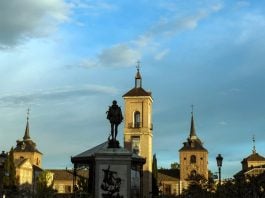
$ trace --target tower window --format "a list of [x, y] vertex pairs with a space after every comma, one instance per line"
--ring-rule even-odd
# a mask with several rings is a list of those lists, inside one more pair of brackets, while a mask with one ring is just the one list
[[134, 114], [134, 127], [136, 128], [140, 128], [140, 112], [138, 111], [137, 110]]
[[141, 86], [141, 79], [136, 79], [136, 88], [140, 88]]
[[192, 170], [190, 174], [191, 177], [195, 177], [197, 174], [196, 170]]
[[192, 164], [196, 163], [196, 156], [195, 155], [191, 155], [190, 160], [191, 165]]
[[140, 137], [138, 136], [133, 136], [131, 140], [132, 144], [132, 151], [137, 154], [141, 153], [140, 152]]

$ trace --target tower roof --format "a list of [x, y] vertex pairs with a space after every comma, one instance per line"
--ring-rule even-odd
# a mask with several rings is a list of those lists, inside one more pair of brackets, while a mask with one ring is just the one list
[[193, 113], [192, 111], [191, 123], [190, 132], [190, 139], [194, 139], [198, 138], [196, 134], [194, 122]]
[[[195, 126], [194, 121], [193, 110], [192, 108], [191, 124], [190, 129], [190, 133], [188, 139], [187, 137], [187, 142], [185, 142], [184, 141], [183, 146], [179, 151], [184, 151], [197, 150], [204, 151], [208, 152], [207, 151], [203, 146], [203, 144], [199, 138], [196, 134]], [[193, 106], [192, 107], [193, 109]]]
[[134, 96], [151, 96], [151, 92], [149, 92], [142, 88], [142, 78], [140, 72], [140, 62], [138, 61], [136, 66], [137, 70], [135, 77], [135, 87], [133, 88], [123, 95], [123, 97]]
[[27, 117], [27, 121], [24, 135], [23, 140], [26, 140], [24, 141], [29, 140], [30, 140], [29, 127], [29, 108], [28, 110]]
[[42, 154], [36, 147], [36, 143], [31, 140], [29, 130], [29, 108], [27, 114], [27, 119], [25, 131], [22, 142], [21, 140], [17, 140], [17, 144], [15, 148], [14, 147], [14, 151], [19, 152], [37, 152], [41, 154]]
[[247, 157], [242, 160], [244, 161], [265, 161], [265, 158], [257, 153], [253, 153]]

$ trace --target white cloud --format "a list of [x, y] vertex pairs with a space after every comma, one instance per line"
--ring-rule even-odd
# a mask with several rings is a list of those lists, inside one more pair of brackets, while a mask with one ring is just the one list
[[217, 124], [225, 126], [229, 124], [225, 121], [221, 121]]
[[125, 67], [135, 65], [135, 62], [140, 59], [145, 53], [149, 53], [153, 56], [155, 60], [160, 60], [168, 53], [170, 49], [160, 50], [160, 46], [159, 42], [165, 39], [170, 39], [179, 33], [183, 31], [195, 29], [200, 21], [209, 16], [212, 12], [217, 12], [222, 9], [222, 4], [217, 4], [213, 5], [205, 11], [200, 11], [195, 14], [187, 16], [181, 17], [177, 16], [167, 17], [163, 18], [154, 24], [149, 30], [144, 33], [140, 35], [135, 39], [130, 41], [114, 45], [108, 48], [103, 49], [96, 57], [90, 58], [86, 58], [80, 61], [79, 66], [87, 68], [95, 67], [99, 66], [110, 67]]
[[136, 61], [140, 59], [141, 55], [139, 51], [133, 48], [126, 44], [119, 44], [113, 46], [109, 48], [103, 49], [100, 53], [96, 58], [88, 58], [81, 61], [80, 66], [88, 68], [100, 66], [103, 67], [126, 67], [134, 65]]
[[[235, 40], [237, 44], [245, 43], [246, 42], [254, 38], [255, 38], [259, 37], [264, 38], [264, 31], [263, 31], [265, 27], [265, 19], [264, 15], [260, 14], [252, 13], [248, 13], [241, 18], [241, 23], [238, 24], [241, 29], [240, 28], [240, 33], [238, 37]], [[254, 35], [256, 36], [253, 36]]]
[[56, 29], [56, 26], [60, 23], [68, 20], [69, 8], [67, 4], [62, 0], [43, 0], [39, 1], [33, 0], [14, 0], [10, 1], [0, 1], [0, 25], [1, 29], [0, 34], [0, 44], [1, 48], [7, 48], [12, 47], [16, 45], [25, 39], [37, 37], [41, 37], [45, 36]]
[[37, 103], [38, 105], [39, 101], [47, 101], [56, 100], [60, 101], [65, 100], [72, 98], [88, 97], [92, 95], [105, 94], [114, 94], [118, 91], [113, 87], [111, 87], [96, 85], [82, 85], [84, 86], [73, 87], [71, 86], [52, 89], [44, 90], [34, 90], [30, 92], [23, 92], [12, 94], [6, 94], [0, 95], [0, 106], [5, 107], [11, 107], [19, 105], [23, 105], [23, 106], [36, 103]]
[[163, 59], [166, 54], [168, 54], [169, 50], [170, 49], [166, 49], [156, 54], [154, 58], [157, 60], [159, 60]]
[[224, 7], [220, 4], [216, 4], [211, 6], [208, 10], [201, 10], [194, 14], [184, 16], [184, 17], [175, 16], [163, 18], [156, 24], [145, 34], [150, 37], [154, 37], [160, 35], [170, 36], [174, 36], [178, 33], [186, 30], [190, 30], [195, 29], [200, 21], [206, 18], [211, 14], [219, 11]]
[[140, 59], [140, 55], [138, 51], [135, 49], [129, 47], [128, 45], [124, 44], [118, 44], [120, 45], [116, 45], [110, 48], [104, 49], [98, 57], [100, 62], [102, 65], [118, 67], [119, 66], [130, 66], [136, 62], [134, 61]]

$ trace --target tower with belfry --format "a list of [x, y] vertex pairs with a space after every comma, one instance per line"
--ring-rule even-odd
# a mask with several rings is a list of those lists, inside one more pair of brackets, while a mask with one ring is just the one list
[[124, 116], [124, 147], [129, 150], [145, 158], [146, 162], [143, 167], [143, 197], [149, 197], [152, 190], [152, 140], [153, 136], [152, 113], [152, 107], [153, 99], [151, 93], [145, 90], [142, 86], [142, 78], [140, 72], [140, 63], [138, 62], [136, 75], [135, 78], [135, 84], [133, 88], [123, 95], [125, 105]]
[[180, 180], [183, 184], [184, 188], [188, 186], [188, 182], [190, 179], [191, 181], [194, 176], [198, 175], [202, 176], [206, 179], [208, 179], [208, 153], [207, 149], [205, 149], [202, 142], [196, 133], [194, 119], [193, 108], [192, 110], [190, 132], [186, 142], [183, 143], [183, 147], [179, 150], [180, 164]]

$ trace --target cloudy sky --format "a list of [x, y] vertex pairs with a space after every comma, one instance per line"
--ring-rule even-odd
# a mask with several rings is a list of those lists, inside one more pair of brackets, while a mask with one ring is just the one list
[[[16, 145], [16, 139], [22, 139], [25, 129], [27, 108], [30, 107], [30, 134], [43, 154], [43, 168], [60, 168], [71, 167], [70, 157], [105, 141], [109, 132], [109, 124], [105, 113], [114, 98], [124, 108], [122, 95], [134, 86], [135, 67], [137, 60], [141, 60], [141, 71], [144, 89], [152, 91], [154, 101], [153, 108], [153, 122], [154, 126], [153, 137], [153, 152], [157, 154], [159, 167], [169, 167], [171, 163], [179, 161], [178, 151], [189, 134], [191, 105], [194, 104], [195, 123], [197, 134], [204, 143], [209, 152], [209, 167], [213, 173], [217, 171], [215, 157], [220, 152], [224, 158], [223, 171], [224, 177], [230, 177], [241, 169], [241, 160], [252, 153], [252, 136], [255, 135], [257, 152], [265, 156], [265, 96], [264, 91], [265, 75], [265, 2], [256, 0], [155, 0], [137, 0], [133, 1], [115, 0], [15, 0], [0, 2], [0, 150], [7, 150]], [[123, 138], [121, 125], [119, 138], [122, 143]]]

